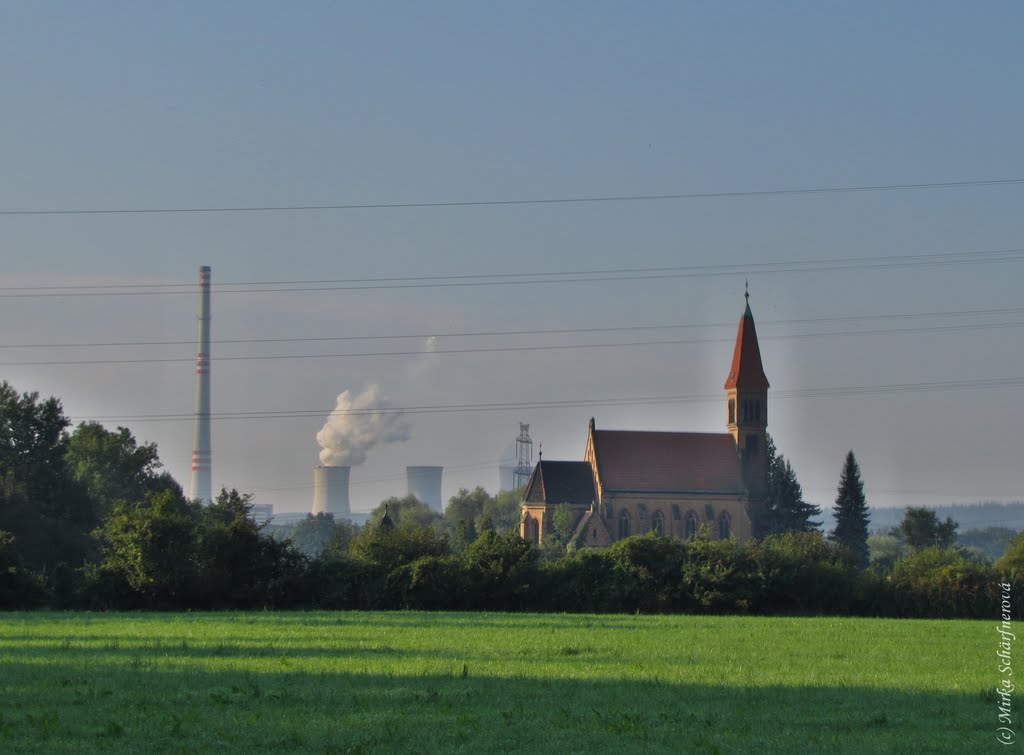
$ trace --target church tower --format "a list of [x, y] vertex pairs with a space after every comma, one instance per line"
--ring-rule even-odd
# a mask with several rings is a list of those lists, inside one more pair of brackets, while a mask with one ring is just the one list
[[767, 494], [768, 480], [767, 445], [767, 394], [769, 383], [764, 373], [754, 321], [749, 304], [749, 291], [745, 291], [746, 305], [739, 324], [731, 368], [724, 386], [727, 400], [727, 427], [736, 442], [741, 461], [744, 477], [751, 499], [763, 500]]

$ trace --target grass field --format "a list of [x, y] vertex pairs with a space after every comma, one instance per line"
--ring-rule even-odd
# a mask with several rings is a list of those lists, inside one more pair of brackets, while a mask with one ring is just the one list
[[78, 614], [0, 614], [0, 751], [286, 751], [373, 752], [814, 751], [979, 751], [996, 746], [996, 622], [798, 618], [692, 617], [381, 613]]

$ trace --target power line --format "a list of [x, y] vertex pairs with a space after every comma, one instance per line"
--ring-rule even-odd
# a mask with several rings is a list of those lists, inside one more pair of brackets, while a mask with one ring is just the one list
[[[732, 342], [733, 338], [696, 338], [690, 339], [634, 341], [540, 345], [474, 347], [422, 350], [298, 354], [241, 355], [216, 357], [216, 362], [326, 359], [467, 354], [574, 350], [725, 343]], [[838, 331], [762, 336], [760, 340], [784, 340], [826, 337], [893, 335], [926, 332], [947, 332], [996, 329], [1024, 326], [1024, 320], [1015, 322], [968, 324], [851, 331]], [[194, 357], [158, 357], [146, 358], [12, 361], [0, 362], [0, 367], [47, 366], [76, 366], [192, 363]]]
[[51, 209], [0, 210], [0, 216], [132, 215], [297, 212], [370, 210], [456, 208], [603, 203], [639, 202], [708, 199], [731, 199], [765, 197], [927, 190], [978, 187], [1004, 187], [1024, 184], [1024, 178], [1006, 178], [957, 181], [791, 188], [785, 189], [628, 195], [598, 195], [594, 196], [415, 202], [298, 205], [120, 208], [110, 209], [89, 208]]
[[[217, 294], [251, 294], [442, 288], [635, 281], [744, 275], [902, 268], [968, 264], [1012, 263], [1024, 261], [1024, 248], [1011, 249], [905, 255], [780, 262], [742, 263], [655, 268], [508, 274], [486, 274], [470, 276], [422, 276], [418, 277], [307, 281], [272, 281], [214, 284]], [[194, 284], [97, 285], [59, 287], [11, 287], [0, 291], [0, 298], [102, 297], [170, 295], [194, 295], [198, 290]], [[262, 288], [232, 288], [232, 286], [266, 286]]]
[[[549, 329], [412, 333], [402, 334], [262, 338], [224, 339], [210, 341], [215, 345], [326, 342], [388, 340], [419, 340], [433, 338], [499, 337], [533, 335], [559, 335], [681, 329], [707, 329], [735, 327], [735, 322], [719, 323], [691, 323]], [[917, 313], [902, 313], [767, 320], [761, 321], [762, 326], [802, 324], [830, 323], [898, 319], [920, 319], [942, 317], [960, 317], [991, 316], [1024, 313], [1024, 308], [1002, 308], [998, 309], [955, 310]], [[195, 338], [188, 340], [85, 342], [0, 344], [0, 348], [16, 349], [95, 348], [195, 345]]]
[[[342, 411], [323, 408], [304, 410], [258, 410], [234, 412], [215, 412], [210, 415], [212, 420], [228, 420], [324, 418], [331, 414], [338, 416], [361, 416], [377, 414], [440, 414], [491, 411], [549, 410], [598, 406], [660, 405], [682, 403], [722, 402], [722, 394], [702, 394], [514, 402], [492, 402], [465, 404], [439, 404]], [[910, 392], [926, 392], [955, 390], [1013, 388], [1024, 387], [1024, 376], [995, 378], [851, 386], [844, 386], [774, 390], [772, 394], [773, 400], [791, 400], [813, 398], [891, 394]], [[124, 415], [75, 417], [75, 421], [107, 421], [164, 422], [193, 421], [193, 413], [173, 414]]]

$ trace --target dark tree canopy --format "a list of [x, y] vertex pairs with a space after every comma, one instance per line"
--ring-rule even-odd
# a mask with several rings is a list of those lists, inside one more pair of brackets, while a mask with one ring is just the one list
[[789, 461], [782, 454], [778, 454], [770, 435], [767, 441], [767, 450], [769, 462], [769, 473], [768, 496], [764, 510], [759, 518], [758, 533], [760, 537], [788, 532], [806, 532], [818, 530], [821, 526], [821, 522], [812, 520], [822, 513], [819, 507], [804, 501], [802, 489], [797, 479], [796, 473]]
[[869, 517], [859, 467], [852, 450], [847, 454], [841, 474], [835, 505], [833, 509], [835, 520], [835, 527], [830, 535], [831, 539], [848, 550], [862, 568], [868, 565], [869, 550], [867, 545]]
[[107, 430], [97, 422], [84, 422], [77, 427], [69, 438], [66, 457], [69, 472], [76, 483], [81, 486], [92, 502], [97, 523], [105, 518], [117, 504], [139, 504], [149, 495], [164, 490], [181, 492], [176, 483], [168, 475], [158, 472], [162, 465], [158, 456], [156, 445], [152, 443], [139, 444], [127, 428], [118, 427], [116, 431]]
[[930, 547], [949, 548], [956, 544], [958, 524], [948, 516], [944, 522], [939, 520], [935, 511], [925, 508], [908, 507], [900, 524], [894, 533], [905, 544], [915, 551]]

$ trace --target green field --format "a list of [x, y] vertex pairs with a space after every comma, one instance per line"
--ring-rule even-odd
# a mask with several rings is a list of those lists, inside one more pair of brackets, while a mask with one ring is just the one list
[[978, 751], [996, 746], [996, 622], [803, 618], [323, 612], [309, 613], [148, 614], [0, 614], [0, 751], [255, 751], [405, 752], [768, 751]]

